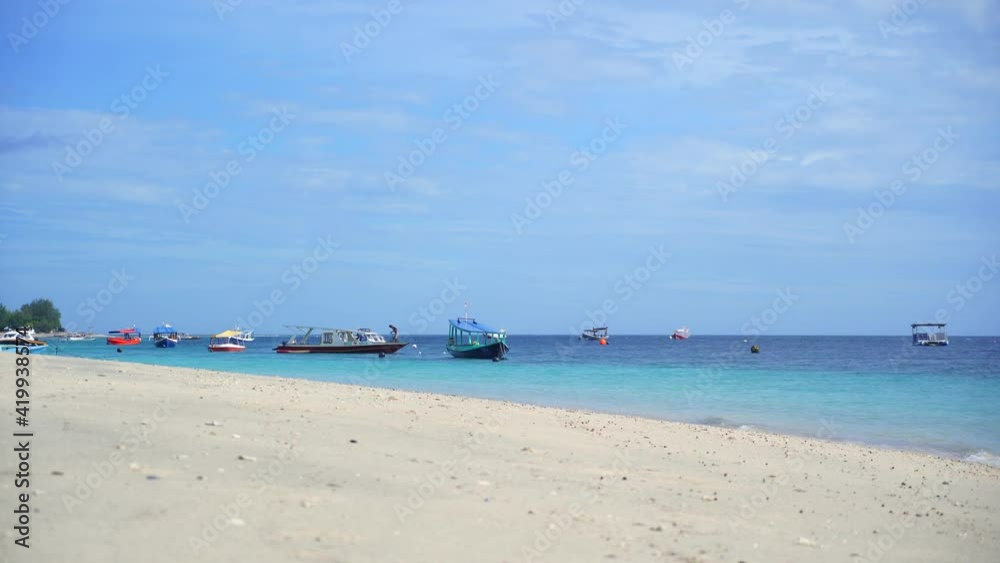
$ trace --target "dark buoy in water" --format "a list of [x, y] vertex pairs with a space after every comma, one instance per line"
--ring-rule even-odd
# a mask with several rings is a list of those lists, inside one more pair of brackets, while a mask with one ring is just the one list
[[379, 358], [385, 358], [386, 356], [385, 352], [379, 352], [378, 355]]
[[750, 347], [750, 352], [755, 354], [760, 352], [760, 347], [757, 345], [755, 344]]
[[120, 347], [118, 348], [117, 349], [117, 353], [122, 353], [122, 349]]

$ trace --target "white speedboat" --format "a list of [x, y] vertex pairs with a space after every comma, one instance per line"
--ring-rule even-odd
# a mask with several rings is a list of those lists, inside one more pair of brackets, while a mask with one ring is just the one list
[[35, 331], [30, 328], [24, 328], [17, 330], [7, 327], [0, 337], [0, 352], [15, 352], [19, 349], [28, 349], [29, 353], [41, 352], [47, 348], [47, 343], [43, 341], [37, 340]]

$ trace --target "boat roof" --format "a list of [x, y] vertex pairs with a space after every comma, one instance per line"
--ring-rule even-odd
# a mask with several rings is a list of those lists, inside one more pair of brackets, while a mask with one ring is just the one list
[[232, 330], [227, 330], [217, 334], [213, 335], [214, 338], [222, 338], [237, 337], [241, 337], [244, 333], [244, 331], [238, 330], [234, 330], [230, 329]]
[[154, 332], [161, 333], [165, 333], [176, 332], [176, 329], [172, 327], [173, 326], [166, 324], [168, 325], [165, 325], [159, 326], [154, 329]]
[[912, 325], [911, 323], [911, 328], [927, 326], [932, 327], [945, 327], [947, 323], [913, 323]]
[[461, 330], [469, 332], [498, 333], [499, 331], [477, 322], [475, 319], [469, 318], [460, 318], [456, 319], [448, 319], [451, 325]]
[[288, 328], [303, 331], [334, 331], [357, 332], [375, 332], [368, 329], [339, 328], [329, 327], [319, 327], [299, 325], [282, 325]]
[[126, 328], [128, 329], [115, 330], [109, 331], [109, 334], [127, 334], [131, 333], [140, 332], [139, 329], [133, 328]]

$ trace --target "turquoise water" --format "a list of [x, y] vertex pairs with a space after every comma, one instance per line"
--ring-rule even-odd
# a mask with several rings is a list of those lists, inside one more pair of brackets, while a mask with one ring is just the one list
[[608, 347], [563, 336], [511, 336], [509, 361], [454, 360], [444, 352], [445, 336], [425, 336], [411, 340], [418, 345], [382, 359], [372, 356], [311, 355], [277, 355], [270, 350], [283, 338], [258, 337], [243, 354], [209, 354], [206, 340], [184, 341], [175, 349], [157, 349], [150, 343], [122, 348], [122, 354], [102, 342], [50, 342], [51, 354], [200, 368], [454, 394], [735, 427], [746, 426], [780, 432], [925, 451], [997, 465], [1000, 460], [1000, 339], [955, 337], [948, 348], [919, 348], [911, 346], [908, 337], [763, 337], [757, 340], [763, 353], [751, 355], [742, 336], [699, 336], [682, 342], [649, 336], [613, 336]]

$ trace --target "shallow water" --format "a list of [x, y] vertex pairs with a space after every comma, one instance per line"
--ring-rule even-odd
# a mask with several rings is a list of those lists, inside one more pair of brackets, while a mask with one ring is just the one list
[[288, 337], [259, 337], [241, 354], [208, 353], [207, 340], [183, 341], [176, 349], [158, 349], [149, 343], [123, 348], [121, 355], [103, 342], [49, 342], [52, 354], [280, 376], [473, 396], [727, 426], [746, 426], [779, 432], [926, 451], [1000, 466], [1000, 339], [992, 337], [954, 337], [947, 348], [919, 348], [911, 346], [908, 337], [763, 337], [756, 340], [763, 352], [752, 355], [742, 336], [697, 336], [685, 341], [672, 341], [660, 336], [612, 336], [608, 347], [563, 336], [511, 336], [508, 361], [456, 360], [444, 353], [445, 336], [422, 336], [410, 340], [417, 345], [382, 359], [372, 356], [276, 354], [270, 349]]

